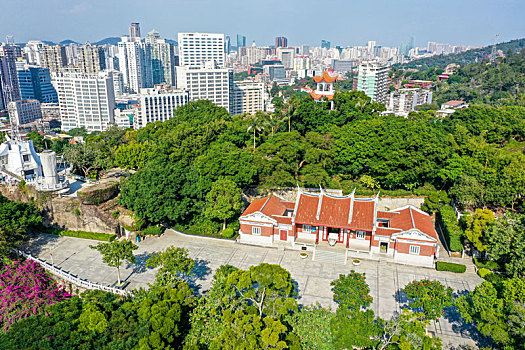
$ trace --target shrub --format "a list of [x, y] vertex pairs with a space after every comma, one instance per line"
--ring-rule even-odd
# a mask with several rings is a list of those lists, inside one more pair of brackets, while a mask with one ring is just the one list
[[446, 240], [448, 246], [450, 250], [454, 252], [458, 252], [462, 250], [463, 246], [461, 240], [463, 233], [456, 218], [455, 210], [449, 205], [443, 205], [439, 210], [437, 218]]
[[489, 270], [485, 268], [480, 268], [482, 269], [479, 269], [477, 273], [478, 273], [478, 274], [481, 278], [485, 278], [487, 275], [491, 273], [490, 270]]
[[497, 284], [505, 280], [505, 276], [501, 274], [491, 272], [484, 277], [485, 280], [492, 283], [493, 284]]
[[118, 219], [120, 216], [120, 211], [116, 210], [117, 211], [112, 212], [112, 214], [111, 214], [113, 218]]
[[229, 228], [225, 229], [222, 233], [222, 237], [226, 238], [230, 238], [233, 237], [234, 233], [234, 232], [233, 228]]
[[115, 235], [104, 233], [96, 232], [80, 231], [68, 230], [53, 228], [43, 228], [42, 231], [49, 234], [79, 238], [97, 240], [101, 241], [110, 242], [116, 238]]
[[141, 233], [144, 235], [150, 235], [159, 236], [163, 233], [163, 229], [159, 226], [149, 226]]
[[72, 213], [78, 216], [82, 213], [81, 212], [79, 208], [75, 208], [72, 212], [74, 212]]
[[13, 264], [6, 266], [0, 270], [0, 331], [6, 331], [14, 323], [20, 320], [43, 312], [46, 306], [68, 299], [72, 296], [61, 286], [58, 286], [56, 282], [48, 275], [42, 267], [35, 262], [29, 260], [24, 262], [14, 261]]
[[490, 261], [485, 261], [475, 258], [474, 257], [474, 262], [477, 267], [481, 269], [482, 268], [484, 268], [493, 271], [499, 271], [501, 268], [497, 261], [488, 260]]
[[436, 269], [439, 271], [446, 271], [458, 273], [464, 273], [466, 270], [466, 265], [453, 263], [444, 262], [440, 262], [438, 261], [436, 265]]

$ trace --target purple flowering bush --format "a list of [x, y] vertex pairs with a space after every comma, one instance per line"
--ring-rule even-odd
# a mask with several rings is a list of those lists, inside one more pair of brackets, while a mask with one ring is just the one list
[[40, 265], [33, 261], [28, 260], [23, 262], [17, 261], [0, 269], [0, 331], [4, 332], [9, 329], [11, 325], [21, 319], [44, 312], [46, 306], [71, 298], [71, 296], [64, 288], [56, 283], [46, 272]]

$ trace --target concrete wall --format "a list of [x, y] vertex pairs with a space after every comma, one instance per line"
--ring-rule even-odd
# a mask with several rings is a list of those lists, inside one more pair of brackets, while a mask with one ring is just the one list
[[417, 208], [421, 208], [421, 206], [424, 202], [424, 197], [403, 197], [399, 198], [387, 197], [380, 197], [378, 203], [378, 210], [387, 210], [385, 211], [396, 209], [407, 205], [411, 205]]
[[434, 261], [433, 257], [424, 256], [420, 255], [405, 254], [397, 252], [394, 255], [394, 261], [400, 263], [413, 265], [427, 267], [434, 267]]
[[272, 246], [273, 244], [273, 236], [257, 236], [249, 234], [245, 234], [241, 232], [239, 238], [239, 242], [245, 244], [252, 244], [264, 246]]

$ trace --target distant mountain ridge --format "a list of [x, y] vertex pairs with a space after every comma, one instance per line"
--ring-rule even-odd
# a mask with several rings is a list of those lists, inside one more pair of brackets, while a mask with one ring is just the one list
[[[107, 45], [107, 44], [116, 46], [121, 40], [121, 37], [108, 37], [95, 42], [90, 42], [91, 44], [96, 45]], [[83, 43], [68, 39], [66, 40], [60, 41], [58, 44], [63, 46], [67, 45], [72, 44], [82, 45]], [[57, 43], [53, 42], [54, 41], [40, 40], [44, 43], [48, 45], [57, 45]], [[176, 46], [177, 46], [177, 41], [170, 39], [166, 39], [166, 42], [170, 43]], [[25, 43], [17, 43], [17, 45], [24, 46], [27, 44]]]

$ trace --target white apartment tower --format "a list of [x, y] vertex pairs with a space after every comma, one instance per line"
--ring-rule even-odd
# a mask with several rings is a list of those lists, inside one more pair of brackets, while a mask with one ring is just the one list
[[258, 111], [264, 111], [264, 83], [260, 82], [246, 81], [241, 81], [239, 82], [234, 82], [231, 94], [231, 100], [230, 113], [233, 115], [254, 114]]
[[202, 66], [209, 61], [215, 61], [219, 67], [223, 67], [224, 65], [226, 55], [225, 50], [225, 38], [224, 34], [204, 33], [178, 33], [179, 61], [179, 66]]
[[415, 111], [415, 107], [419, 105], [429, 104], [432, 103], [432, 93], [430, 90], [415, 88], [407, 88], [394, 91], [390, 93], [386, 106], [387, 108], [387, 112], [391, 112], [397, 115], [402, 116], [408, 116], [409, 112]]
[[386, 103], [387, 90], [388, 72], [389, 71], [387, 66], [377, 61], [364, 61], [359, 65], [357, 90], [362, 91], [373, 100], [378, 103]]
[[101, 71], [106, 69], [105, 54], [103, 48], [98, 46], [87, 43], [86, 45], [81, 46], [78, 50], [78, 65], [80, 72], [88, 74], [97, 74]]
[[167, 84], [155, 85], [155, 88], [141, 89], [140, 94], [140, 117], [136, 124], [136, 128], [144, 127], [149, 123], [160, 121], [163, 122], [172, 118], [174, 114], [174, 110], [178, 107], [187, 104], [190, 98], [188, 90], [176, 89]]
[[38, 100], [19, 100], [17, 101], [13, 101], [8, 103], [8, 110], [10, 117], [11, 122], [13, 122], [18, 125], [29, 123], [42, 118], [42, 115], [40, 103]]
[[140, 38], [121, 37], [121, 42], [118, 43], [118, 49], [119, 69], [122, 73], [125, 87], [129, 93], [139, 93], [141, 88], [146, 88], [153, 87], [152, 65], [151, 56], [151, 46], [142, 42]]
[[214, 62], [207, 62], [204, 67], [195, 66], [177, 67], [177, 88], [189, 90], [190, 100], [208, 100], [221, 107], [223, 107], [230, 111], [230, 87], [233, 81], [233, 70], [215, 67]]
[[89, 75], [81, 73], [64, 72], [56, 74], [53, 79], [53, 84], [58, 93], [60, 113], [62, 121], [62, 129], [66, 131], [76, 128], [84, 127], [89, 131], [105, 131], [114, 121], [115, 100], [113, 86], [113, 78], [111, 72], [101, 72], [96, 75]]

